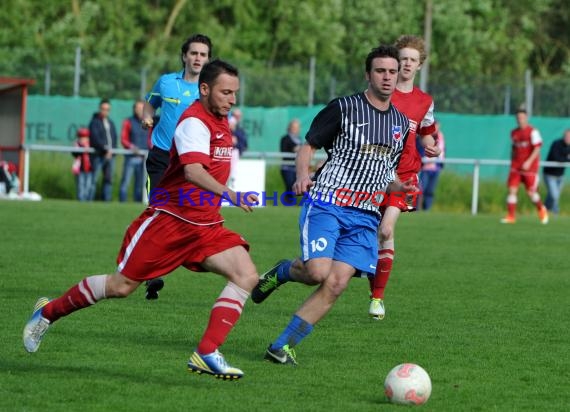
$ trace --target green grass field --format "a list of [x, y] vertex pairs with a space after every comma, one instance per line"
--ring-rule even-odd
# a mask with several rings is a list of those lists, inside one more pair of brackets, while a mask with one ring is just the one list
[[[210, 308], [225, 282], [221, 277], [178, 270], [166, 278], [166, 285], [158, 301], [146, 302], [142, 288], [125, 300], [107, 301], [58, 321], [49, 331], [38, 353], [26, 354], [21, 343], [21, 331], [38, 296], [56, 297], [87, 275], [114, 272], [116, 255], [126, 227], [142, 208], [135, 204], [81, 204], [71, 201], [50, 200], [37, 203], [0, 201], [1, 226], [0, 292], [1, 304], [0, 410], [5, 411], [328, 411], [354, 411], [403, 410], [386, 402], [383, 392], [384, 377], [394, 365], [405, 362], [419, 363], [430, 373], [433, 389], [431, 398], [422, 411], [568, 411], [570, 406], [570, 354], [569, 307], [570, 275], [568, 257], [570, 217], [553, 217], [549, 225], [540, 225], [535, 216], [521, 216], [516, 226], [499, 225], [499, 214], [472, 216], [465, 214], [417, 213], [401, 217], [396, 234], [397, 256], [386, 297], [387, 317], [383, 322], [368, 319], [367, 280], [354, 279], [333, 310], [297, 348], [298, 368], [270, 364], [262, 360], [265, 347], [277, 336], [311, 289], [298, 284], [286, 284], [262, 305], [247, 304], [244, 314], [222, 349], [230, 363], [243, 369], [247, 375], [239, 382], [226, 382], [186, 372], [186, 361], [205, 329]], [[260, 271], [282, 258], [298, 254], [297, 208], [269, 207], [249, 215], [234, 209], [224, 209], [228, 227], [238, 231], [251, 243], [251, 254]]]

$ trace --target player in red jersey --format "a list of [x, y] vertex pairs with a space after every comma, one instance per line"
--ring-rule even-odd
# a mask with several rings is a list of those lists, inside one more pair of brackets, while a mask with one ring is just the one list
[[[392, 104], [409, 118], [412, 133], [407, 140], [396, 172], [400, 181], [409, 183], [417, 187], [419, 183], [418, 174], [421, 169], [421, 157], [417, 150], [415, 134], [419, 136], [422, 145], [425, 149], [425, 155], [429, 157], [436, 157], [441, 153], [432, 135], [435, 131], [434, 116], [434, 105], [432, 97], [414, 86], [415, 75], [420, 69], [427, 56], [423, 39], [419, 37], [410, 35], [403, 35], [395, 42], [395, 46], [399, 49], [401, 66], [396, 90], [392, 96]], [[382, 219], [378, 233], [379, 237], [378, 259], [374, 278], [370, 278], [371, 297], [370, 301], [369, 314], [372, 318], [379, 320], [385, 317], [384, 296], [385, 288], [391, 273], [395, 248], [394, 238], [396, 222], [402, 212], [410, 212], [416, 210], [417, 195], [403, 197], [397, 193], [389, 196], [382, 213]]]
[[540, 222], [544, 224], [548, 223], [549, 218], [547, 209], [542, 203], [537, 189], [539, 180], [538, 173], [540, 154], [542, 139], [539, 131], [528, 123], [528, 115], [525, 109], [519, 109], [516, 114], [518, 127], [511, 131], [512, 150], [511, 161], [511, 166], [508, 178], [507, 216], [500, 221], [503, 223], [512, 224], [516, 222], [516, 214], [517, 196], [518, 188], [521, 182], [525, 185], [525, 188], [530, 199], [535, 205], [537, 209]]
[[244, 374], [240, 369], [230, 366], [218, 350], [241, 315], [243, 307], [258, 279], [255, 267], [248, 253], [248, 244], [240, 235], [222, 227], [223, 219], [219, 212], [221, 199], [230, 200], [247, 212], [253, 211], [251, 206], [258, 198], [252, 195], [238, 201], [238, 195], [225, 185], [229, 176], [233, 146], [227, 116], [235, 102], [239, 85], [238, 70], [227, 63], [217, 60], [204, 66], [199, 78], [200, 99], [184, 111], [175, 130], [169, 167], [154, 193], [149, 206], [128, 228], [117, 258], [118, 267], [115, 274], [89, 276], [70, 289], [62, 296], [51, 301], [46, 298], [39, 299], [23, 333], [24, 347], [29, 352], [36, 352], [45, 333], [55, 321], [76, 311], [93, 305], [102, 299], [127, 297], [146, 280], [166, 275], [181, 265], [192, 271], [209, 271], [224, 276], [228, 281], [212, 308], [208, 325], [203, 336], [188, 363], [189, 371], [205, 373], [224, 379], [238, 379]]

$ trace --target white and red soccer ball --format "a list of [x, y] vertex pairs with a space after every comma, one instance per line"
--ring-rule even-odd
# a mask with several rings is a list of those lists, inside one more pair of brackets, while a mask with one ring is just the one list
[[384, 383], [385, 394], [391, 403], [397, 404], [416, 405], [420, 405], [426, 403], [430, 396], [432, 387], [430, 378], [426, 371], [418, 365], [410, 363], [406, 363], [395, 366], [388, 374]]

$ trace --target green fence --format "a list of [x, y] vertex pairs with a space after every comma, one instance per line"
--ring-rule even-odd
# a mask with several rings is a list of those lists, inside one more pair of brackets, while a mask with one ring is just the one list
[[[436, 113], [446, 140], [448, 158], [508, 159], [510, 155], [509, 133], [516, 125], [514, 116], [498, 115], [469, 115], [445, 113]], [[92, 116], [98, 109], [99, 99], [35, 95], [28, 97], [27, 119], [26, 126], [26, 143], [66, 145], [74, 141], [77, 128], [88, 124]], [[284, 135], [289, 121], [294, 117], [301, 120], [303, 135], [307, 130], [314, 116], [323, 106], [306, 107], [301, 105], [275, 108], [243, 107], [243, 125], [248, 135], [249, 151], [266, 152], [279, 152], [279, 138]], [[570, 127], [570, 118], [540, 117], [533, 117], [530, 122], [540, 130], [545, 143], [541, 157], [545, 158], [551, 142], [560, 137], [565, 129]], [[123, 100], [112, 100], [111, 118], [119, 130], [123, 119], [131, 115], [133, 101]], [[488, 166], [481, 170], [481, 177], [504, 177], [507, 168], [498, 166]], [[473, 169], [469, 166], [458, 166], [459, 171], [469, 173]]]

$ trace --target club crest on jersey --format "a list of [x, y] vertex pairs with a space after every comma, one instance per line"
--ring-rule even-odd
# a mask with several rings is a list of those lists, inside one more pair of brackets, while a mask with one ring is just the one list
[[402, 127], [399, 125], [395, 125], [393, 126], [392, 127], [392, 136], [394, 140], [398, 141], [401, 139], [402, 135]]

